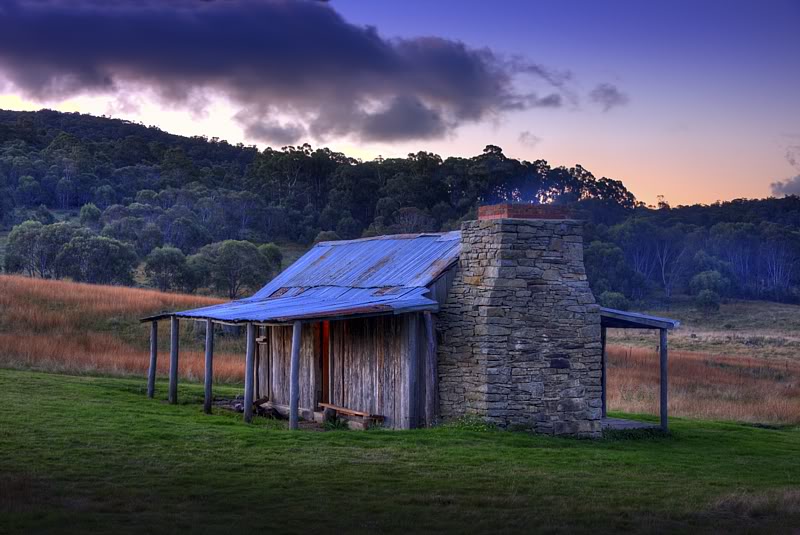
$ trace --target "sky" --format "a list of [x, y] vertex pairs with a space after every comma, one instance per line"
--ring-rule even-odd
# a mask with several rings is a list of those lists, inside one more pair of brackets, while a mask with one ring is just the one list
[[46, 108], [125, 118], [183, 135], [204, 135], [263, 147], [305, 143], [328, 147], [362, 159], [399, 156], [422, 150], [446, 156], [474, 156], [489, 144], [501, 146], [507, 155], [528, 160], [545, 159], [552, 165], [582, 165], [595, 174], [621, 180], [640, 200], [653, 204], [661, 194], [672, 205], [800, 193], [800, 0], [590, 1], [368, 1], [359, 0], [305, 1], [85, 0], [0, 0], [0, 108], [26, 110]]

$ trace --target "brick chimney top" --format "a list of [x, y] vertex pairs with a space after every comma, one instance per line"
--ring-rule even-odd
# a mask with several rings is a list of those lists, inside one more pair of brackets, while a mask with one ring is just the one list
[[565, 206], [534, 204], [507, 203], [483, 206], [478, 207], [478, 220], [485, 220], [511, 218], [516, 219], [569, 219], [571, 216], [571, 211]]

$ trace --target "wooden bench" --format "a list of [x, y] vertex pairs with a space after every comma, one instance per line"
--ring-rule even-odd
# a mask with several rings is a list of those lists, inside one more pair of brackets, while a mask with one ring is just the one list
[[381, 423], [384, 421], [384, 417], [379, 415], [374, 415], [366, 412], [354, 410], [328, 403], [319, 403], [318, 405], [324, 409], [332, 411], [336, 414], [341, 414], [347, 416], [359, 417], [365, 422], [370, 423]]

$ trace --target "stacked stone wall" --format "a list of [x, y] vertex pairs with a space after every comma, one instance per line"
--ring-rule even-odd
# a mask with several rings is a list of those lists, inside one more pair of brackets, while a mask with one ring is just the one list
[[465, 222], [462, 226], [462, 247], [456, 274], [447, 300], [439, 314], [439, 384], [440, 414], [446, 419], [472, 414], [503, 427], [522, 427], [544, 433], [595, 436], [600, 434], [601, 400], [601, 365], [600, 314], [585, 275], [582, 244], [583, 225], [579, 220], [556, 220], [494, 219]]

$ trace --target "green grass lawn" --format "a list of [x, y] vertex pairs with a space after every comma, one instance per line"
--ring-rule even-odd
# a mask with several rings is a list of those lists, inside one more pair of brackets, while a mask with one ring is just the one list
[[[58, 375], [0, 369], [0, 532], [50, 531], [135, 533], [162, 532], [369, 532], [448, 531], [452, 532], [573, 531], [593, 532], [615, 529], [662, 531], [785, 529], [800, 527], [800, 454], [800, 429], [765, 429], [732, 424], [674, 420], [672, 436], [626, 435], [592, 441], [557, 438], [457, 426], [415, 431], [287, 431], [283, 422], [258, 418], [254, 425], [244, 425], [239, 415], [220, 411], [210, 416], [201, 414], [201, 385], [181, 385], [179, 406], [164, 404], [165, 384], [160, 383], [156, 401], [144, 397], [144, 380]], [[230, 395], [239, 391], [227, 386], [217, 392]]]

